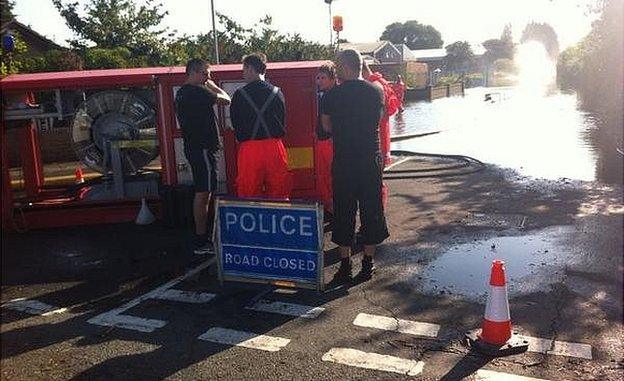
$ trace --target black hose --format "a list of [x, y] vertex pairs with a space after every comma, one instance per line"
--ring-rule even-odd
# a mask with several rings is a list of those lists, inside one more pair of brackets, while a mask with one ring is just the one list
[[[485, 164], [474, 158], [462, 155], [451, 155], [424, 153], [401, 150], [392, 150], [390, 155], [397, 156], [420, 157], [429, 157], [455, 160], [461, 162], [458, 164], [434, 168], [411, 169], [403, 170], [388, 170], [384, 171], [384, 180], [407, 179], [446, 177], [464, 175], [475, 173], [484, 169]], [[445, 172], [447, 171], [465, 168], [471, 168], [471, 169], [463, 171]], [[444, 173], [432, 173], [426, 174], [423, 172], [443, 172]], [[394, 174], [405, 174], [403, 175], [392, 175]]]

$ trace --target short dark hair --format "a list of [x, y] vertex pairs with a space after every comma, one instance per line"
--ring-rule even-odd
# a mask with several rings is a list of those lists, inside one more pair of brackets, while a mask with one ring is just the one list
[[336, 71], [335, 66], [332, 62], [330, 62], [320, 66], [318, 71], [321, 73], [325, 74], [330, 79], [335, 79], [336, 75]]
[[202, 59], [198, 58], [193, 58], [188, 61], [186, 65], [186, 74], [188, 75], [192, 73], [193, 72], [197, 72], [202, 70], [208, 63], [208, 62]]
[[344, 64], [348, 66], [352, 71], [357, 73], [361, 72], [363, 59], [360, 54], [357, 50], [349, 49], [345, 49], [347, 50], [340, 51], [338, 55], [338, 59]]
[[267, 56], [263, 53], [256, 53], [248, 54], [243, 57], [242, 62], [244, 66], [249, 66], [253, 67], [256, 72], [260, 74], [265, 74], [266, 70]]

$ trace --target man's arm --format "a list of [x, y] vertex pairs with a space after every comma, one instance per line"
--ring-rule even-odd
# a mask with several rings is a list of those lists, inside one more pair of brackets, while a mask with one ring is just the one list
[[220, 88], [215, 84], [213, 80], [209, 79], [208, 78], [205, 85], [207, 89], [211, 92], [216, 95], [216, 103], [222, 105], [228, 105], [232, 102], [229, 96], [224, 90]]

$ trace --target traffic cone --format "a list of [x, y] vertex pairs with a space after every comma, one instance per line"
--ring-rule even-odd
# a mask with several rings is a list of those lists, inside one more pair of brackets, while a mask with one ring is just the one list
[[81, 184], [85, 182], [82, 169], [80, 168], [82, 167], [77, 167], [75, 171], [75, 183], [77, 184]]
[[150, 224], [154, 222], [156, 218], [155, 217], [147, 205], [145, 198], [142, 198], [141, 207], [139, 212], [134, 222], [138, 225], [146, 225]]
[[488, 296], [483, 324], [479, 338], [485, 342], [494, 345], [502, 345], [506, 343], [511, 336], [511, 322], [506, 285], [504, 262], [499, 260], [493, 260], [490, 281], [490, 292]]
[[466, 338], [470, 346], [480, 352], [495, 357], [503, 356], [525, 352], [528, 348], [528, 342], [517, 337], [513, 336], [518, 334], [512, 331], [512, 325], [510, 315], [506, 284], [504, 262], [499, 260], [494, 260], [492, 264], [490, 283], [490, 292], [488, 295], [484, 318], [481, 330], [473, 331], [467, 333]]

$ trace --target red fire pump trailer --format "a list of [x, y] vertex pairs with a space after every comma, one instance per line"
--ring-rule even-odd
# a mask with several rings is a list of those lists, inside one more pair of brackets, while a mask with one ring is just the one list
[[[2, 204], [2, 229], [57, 227], [75, 225], [132, 221], [136, 217], [141, 199], [146, 198], [153, 211], [162, 216], [164, 210], [172, 207], [164, 202], [163, 190], [192, 185], [192, 174], [183, 152], [183, 141], [174, 110], [175, 93], [185, 80], [184, 67], [121, 69], [13, 75], [0, 79], [3, 102], [1, 124]], [[270, 63], [267, 70], [267, 80], [281, 88], [285, 96], [287, 133], [285, 140], [288, 152], [289, 167], [293, 174], [293, 198], [316, 200], [314, 153], [317, 101], [315, 79], [321, 61]], [[62, 186], [45, 184], [38, 125], [49, 119], [68, 124], [72, 147], [77, 159], [100, 175], [83, 183]], [[236, 195], [236, 160], [237, 144], [231, 125], [228, 107], [218, 107], [217, 112], [223, 149], [218, 154], [220, 194]], [[212, 66], [212, 78], [231, 95], [238, 88], [244, 86], [241, 64]], [[9, 155], [10, 148], [18, 151], [23, 179], [23, 189], [18, 191], [11, 186]], [[9, 147], [8, 131], [13, 129], [16, 139], [18, 147]]]

